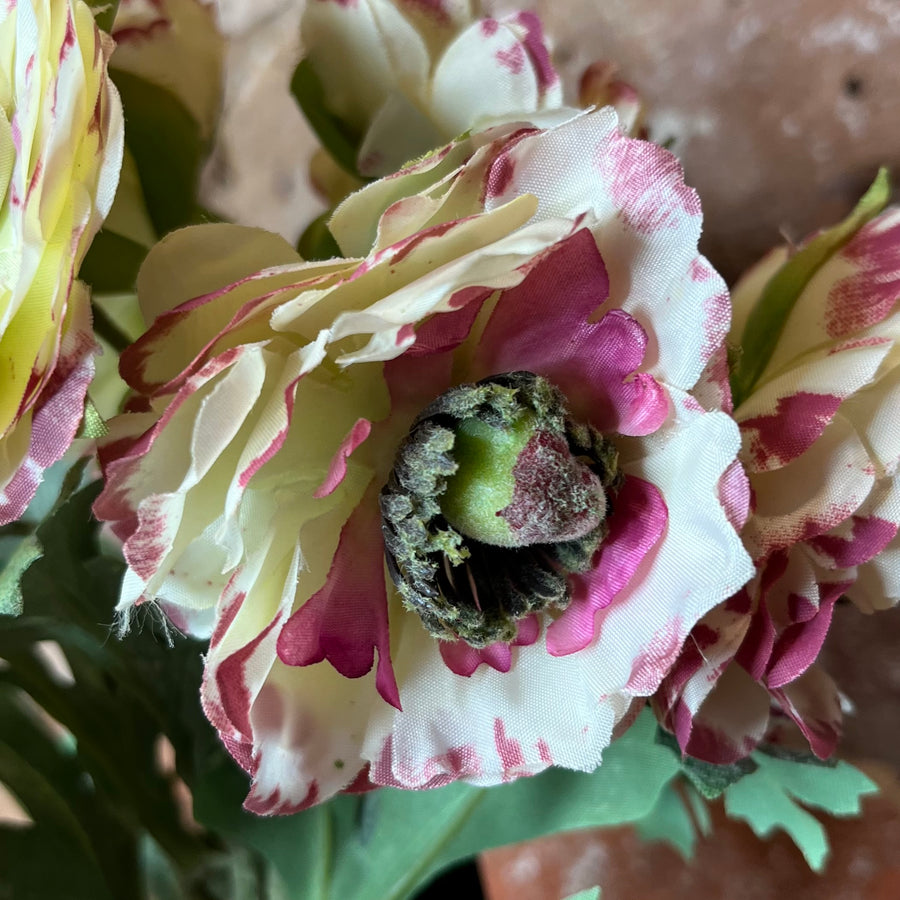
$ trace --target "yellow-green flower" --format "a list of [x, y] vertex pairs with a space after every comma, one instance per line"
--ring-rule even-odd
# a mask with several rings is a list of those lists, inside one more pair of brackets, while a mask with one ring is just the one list
[[123, 148], [123, 114], [117, 93], [107, 76], [106, 64], [113, 42], [96, 27], [90, 8], [80, 0], [25, 0], [0, 8], [0, 344], [0, 524], [20, 517], [38, 486], [44, 469], [61, 457], [71, 443], [81, 418], [85, 393], [92, 374], [93, 343], [88, 288], [76, 279], [80, 263], [111, 205], [116, 189]]

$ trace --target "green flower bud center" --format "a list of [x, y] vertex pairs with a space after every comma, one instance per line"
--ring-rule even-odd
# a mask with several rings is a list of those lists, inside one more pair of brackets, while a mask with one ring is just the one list
[[532, 410], [525, 410], [509, 425], [490, 425], [477, 418], [464, 419], [456, 427], [452, 452], [458, 470], [447, 479], [445, 491], [440, 499], [440, 508], [448, 522], [465, 536], [494, 546], [515, 547], [580, 538], [597, 527], [605, 514], [606, 500], [599, 479], [586, 465], [573, 456], [563, 434], [555, 434], [555, 422], [544, 423]]
[[463, 639], [476, 648], [515, 638], [519, 620], [539, 610], [565, 607], [570, 600], [568, 574], [587, 570], [607, 530], [606, 518], [620, 481], [615, 447], [592, 427], [569, 419], [562, 394], [544, 378], [525, 372], [513, 372], [449, 390], [422, 411], [397, 454], [391, 476], [381, 495], [386, 562], [405, 605], [419, 614], [427, 630], [441, 639]]

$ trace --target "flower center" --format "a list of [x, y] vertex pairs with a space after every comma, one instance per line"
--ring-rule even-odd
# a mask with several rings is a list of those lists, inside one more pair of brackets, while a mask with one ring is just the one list
[[388, 482], [381, 492], [382, 523], [388, 569], [405, 605], [419, 614], [428, 632], [444, 640], [462, 639], [476, 648], [516, 638], [518, 620], [546, 608], [565, 608], [570, 600], [568, 574], [586, 571], [606, 533], [611, 501], [621, 483], [615, 447], [592, 426], [573, 421], [566, 413], [564, 395], [547, 380], [530, 372], [511, 372], [447, 390], [420, 413], [398, 451]]

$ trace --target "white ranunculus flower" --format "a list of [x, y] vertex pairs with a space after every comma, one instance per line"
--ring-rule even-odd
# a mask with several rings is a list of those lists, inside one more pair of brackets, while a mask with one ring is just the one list
[[519, 118], [532, 120], [535, 113], [562, 107], [561, 81], [552, 65], [539, 18], [532, 12], [516, 12], [501, 19], [479, 18], [470, 0], [440, 0], [424, 3], [413, 0], [361, 0], [351, 3], [334, 0], [311, 0], [306, 6], [302, 22], [302, 36], [307, 58], [323, 84], [327, 106], [361, 142], [357, 165], [363, 176], [380, 176], [469, 130]]

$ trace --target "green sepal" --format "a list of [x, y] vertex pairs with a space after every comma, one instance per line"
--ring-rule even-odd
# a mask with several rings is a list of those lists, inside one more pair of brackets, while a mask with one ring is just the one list
[[347, 125], [327, 108], [324, 89], [322, 83], [308, 59], [302, 59], [296, 68], [291, 79], [290, 88], [310, 126], [325, 149], [342, 168], [358, 178], [363, 178], [357, 168], [357, 156], [361, 141], [361, 136], [354, 134]]
[[689, 757], [685, 757], [682, 761], [682, 772], [687, 779], [705, 799], [710, 800], [715, 799], [723, 794], [728, 787], [755, 771], [757, 767], [755, 762], [749, 757], [729, 765], [716, 765]]
[[823, 759], [817, 756], [810, 750], [797, 750], [775, 744], [763, 743], [756, 748], [756, 752], [778, 759], [798, 764], [809, 765], [835, 769], [839, 762], [837, 756], [831, 756]]
[[799, 250], [771, 277], [747, 320], [740, 342], [739, 352], [731, 376], [731, 386], [735, 409], [747, 399], [771, 359], [788, 318], [802, 292], [822, 266], [837, 252], [868, 222], [882, 211], [889, 201], [891, 188], [887, 170], [882, 168], [869, 188], [847, 218], [837, 225], [820, 233]]
[[300, 237], [297, 246], [297, 251], [305, 261], [317, 261], [340, 258], [342, 254], [337, 242], [326, 226], [334, 210], [329, 210], [317, 217], [309, 224]]
[[678, 756], [681, 762], [682, 774], [706, 801], [718, 798], [727, 788], [755, 770], [758, 766], [750, 756], [732, 764], [722, 765], [711, 763], [682, 754], [675, 737], [664, 729], [658, 727], [656, 738], [657, 742], [667, 747]]
[[86, 396], [85, 401], [83, 418], [76, 437], [94, 440], [104, 437], [110, 432], [104, 419], [100, 414], [90, 397]]

